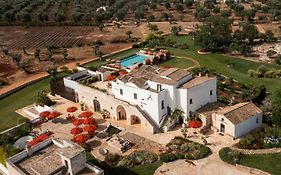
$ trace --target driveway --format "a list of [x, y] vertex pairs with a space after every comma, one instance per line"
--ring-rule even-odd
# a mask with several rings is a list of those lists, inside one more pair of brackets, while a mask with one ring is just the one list
[[[216, 133], [212, 133], [207, 139], [209, 144], [208, 147], [212, 150], [212, 154], [207, 157], [203, 159], [186, 162], [185, 160], [179, 160], [168, 163], [165, 163], [155, 171], [155, 175], [265, 175], [261, 172], [255, 172], [257, 171], [246, 169], [248, 168], [239, 167], [232, 165], [226, 163], [221, 160], [218, 153], [221, 148], [235, 144], [238, 141], [233, 141], [230, 137], [226, 136], [221, 136]], [[197, 142], [201, 143], [200, 136], [195, 137], [190, 139]]]

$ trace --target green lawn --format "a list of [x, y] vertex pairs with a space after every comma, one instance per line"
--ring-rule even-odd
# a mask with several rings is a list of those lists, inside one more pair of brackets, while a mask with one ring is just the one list
[[239, 164], [250, 167], [256, 168], [264, 171], [269, 173], [273, 175], [280, 175], [281, 171], [281, 153], [277, 153], [275, 154], [271, 154], [253, 155], [244, 155], [239, 162]]
[[165, 61], [158, 65], [163, 66], [167, 66], [176, 67], [180, 68], [185, 69], [194, 65], [192, 61], [191, 60], [175, 57], [170, 58], [169, 60]]
[[35, 98], [37, 94], [37, 92], [44, 89], [45, 90], [49, 90], [49, 84], [50, 78], [46, 78], [42, 80], [41, 80], [10, 95], [0, 100], [0, 131], [2, 131], [22, 122], [23, 117], [14, 111], [18, 109], [26, 106], [31, 104], [35, 102]]
[[281, 79], [263, 79], [249, 76], [248, 71], [250, 69], [256, 69], [260, 66], [263, 65], [268, 68], [281, 69], [281, 66], [274, 64], [264, 64], [250, 61], [238, 58], [227, 56], [220, 54], [213, 54], [201, 55], [196, 52], [198, 48], [193, 42], [190, 37], [184, 36], [168, 36], [170, 39], [189, 44], [190, 49], [186, 50], [170, 48], [169, 50], [176, 56], [184, 56], [192, 58], [197, 60], [200, 64], [200, 65], [210, 69], [216, 70], [216, 72], [224, 74], [226, 76], [231, 77], [246, 84], [261, 85], [265, 85], [270, 92], [274, 91], [277, 87], [281, 87]]

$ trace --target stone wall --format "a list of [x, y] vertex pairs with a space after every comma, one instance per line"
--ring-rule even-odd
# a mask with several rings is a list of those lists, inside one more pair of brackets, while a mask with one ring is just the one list
[[277, 148], [263, 149], [240, 149], [235, 147], [231, 147], [232, 150], [237, 151], [243, 154], [266, 154], [275, 153], [279, 153], [281, 152], [281, 148]]

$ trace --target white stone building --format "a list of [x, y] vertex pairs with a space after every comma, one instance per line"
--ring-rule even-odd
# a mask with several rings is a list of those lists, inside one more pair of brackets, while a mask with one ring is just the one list
[[215, 77], [200, 76], [194, 77], [185, 70], [176, 68], [161, 68], [148, 65], [144, 65], [144, 66], [125, 75], [118, 76], [116, 80], [109, 82], [99, 81], [85, 85], [81, 84], [82, 81], [93, 76], [99, 77], [100, 81], [101, 74], [97, 72], [95, 73], [85, 70], [64, 78], [64, 82], [65, 86], [74, 90], [76, 94], [78, 101], [84, 103], [89, 107], [93, 107], [95, 111], [100, 111], [105, 110], [109, 113], [111, 118], [118, 120], [126, 120], [129, 125], [139, 124], [140, 127], [145, 130], [151, 132], [158, 132], [163, 130], [168, 130], [175, 122], [167, 119], [175, 109], [183, 110], [185, 118], [189, 117], [190, 112], [194, 112], [198, 109], [207, 104], [217, 101], [216, 88], [217, 81]]
[[211, 103], [203, 107], [197, 111], [199, 114], [204, 126], [212, 126], [219, 132], [230, 136], [234, 138], [238, 138], [259, 127], [262, 125], [263, 114], [262, 110], [252, 103], [250, 102], [239, 103], [235, 105], [231, 106], [225, 106], [217, 102], [215, 103]]
[[6, 175], [45, 175], [58, 174], [81, 175], [85, 175], [89, 174], [96, 175], [104, 175], [104, 171], [98, 167], [94, 165], [90, 164], [86, 162], [86, 153], [84, 149], [80, 145], [62, 140], [57, 140], [50, 138], [43, 141], [7, 159], [6, 162], [7, 167], [5, 171], [1, 171]]

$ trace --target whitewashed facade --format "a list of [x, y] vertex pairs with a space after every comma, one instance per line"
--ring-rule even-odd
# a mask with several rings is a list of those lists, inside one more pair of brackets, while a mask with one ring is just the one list
[[[185, 70], [174, 68], [165, 69], [146, 65], [138, 69], [133, 71], [126, 75], [119, 76], [116, 80], [110, 82], [111, 87], [107, 86], [108, 87], [103, 86], [107, 92], [102, 92], [96, 88], [92, 88], [81, 84], [73, 79], [81, 76], [81, 72], [64, 78], [64, 84], [69, 88], [74, 89], [78, 97], [80, 103], [82, 102], [95, 109], [98, 104], [98, 110], [102, 110], [104, 109], [110, 113], [110, 117], [119, 120], [123, 119], [128, 121], [128, 124], [133, 124], [135, 119], [140, 123], [142, 128], [150, 132], [155, 132], [155, 127], [163, 127], [168, 117], [176, 109], [183, 110], [185, 118], [189, 117], [189, 113], [195, 111], [206, 104], [217, 101], [216, 89], [217, 77], [194, 77]], [[93, 85], [102, 88], [100, 82]], [[169, 123], [170, 127], [173, 123]], [[102, 82], [105, 84], [109, 82]]]

